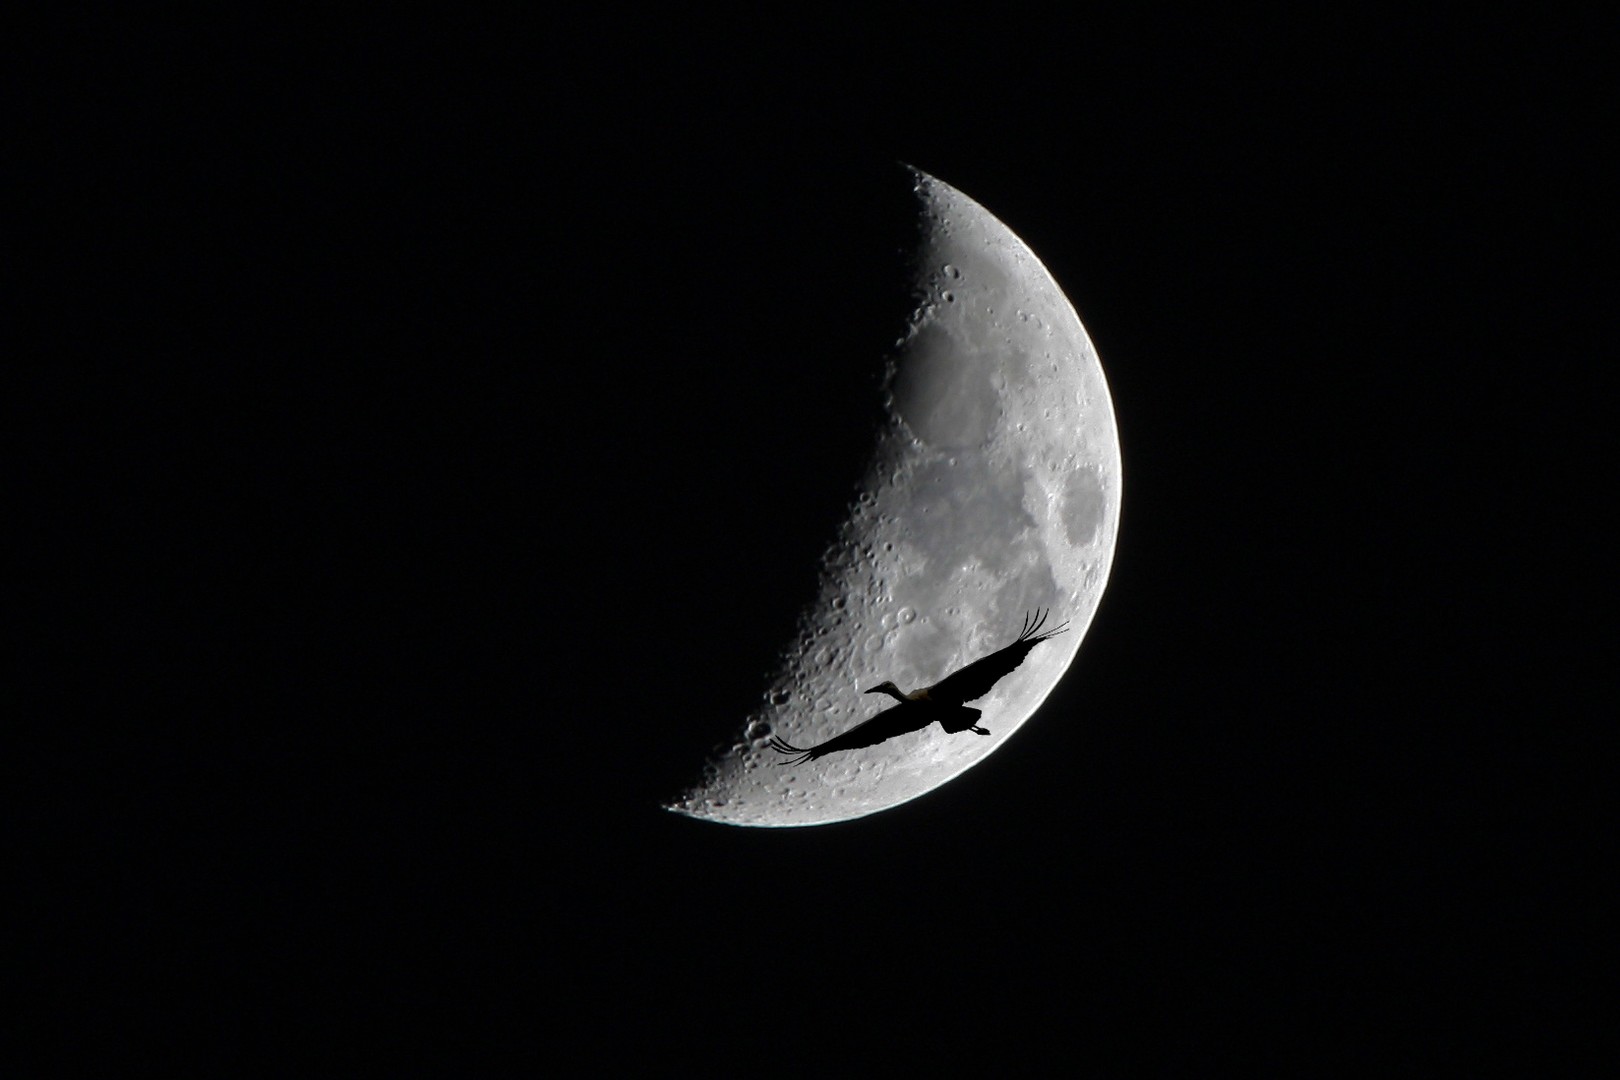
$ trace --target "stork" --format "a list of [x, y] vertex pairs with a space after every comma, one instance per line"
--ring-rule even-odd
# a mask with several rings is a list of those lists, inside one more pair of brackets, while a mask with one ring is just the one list
[[947, 734], [971, 731], [981, 736], [991, 734], [977, 722], [983, 711], [964, 704], [987, 695], [996, 683], [1020, 664], [1034, 646], [1067, 630], [1067, 621], [1042, 633], [1048, 613], [1037, 610], [1033, 615], [1026, 614], [1022, 631], [1013, 643], [971, 663], [931, 685], [907, 693], [888, 680], [863, 692], [880, 693], [895, 698], [899, 702], [843, 733], [810, 748], [797, 747], [773, 734], [768, 744], [779, 753], [793, 756], [786, 764], [795, 765], [841, 751], [875, 745], [892, 737], [922, 729], [937, 720]]

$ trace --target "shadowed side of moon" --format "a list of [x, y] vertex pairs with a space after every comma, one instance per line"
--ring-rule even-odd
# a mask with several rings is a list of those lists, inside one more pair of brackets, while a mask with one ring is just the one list
[[[874, 363], [884, 363], [883, 423], [848, 515], [821, 561], [818, 586], [753, 713], [735, 739], [712, 754], [699, 781], [668, 807], [691, 816], [734, 824], [790, 826], [845, 821], [897, 805], [939, 786], [987, 756], [1035, 711], [1072, 661], [1106, 584], [1118, 525], [1121, 480], [1117, 435], [1102, 367], [1072, 306], [1027, 246], [978, 204], [935, 178], [916, 172], [912, 178], [919, 223], [912, 318], [886, 357], [875, 342]], [[1075, 631], [1042, 644], [977, 704], [992, 735], [946, 734], [936, 725], [876, 745], [789, 768], [765, 743], [772, 733], [802, 747], [822, 742], [876, 714], [883, 704], [861, 692], [884, 679], [915, 689], [1011, 642], [1027, 611], [1050, 608]]]

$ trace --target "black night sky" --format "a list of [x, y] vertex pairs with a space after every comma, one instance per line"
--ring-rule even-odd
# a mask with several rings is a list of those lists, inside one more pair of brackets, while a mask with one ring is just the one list
[[[1577, 466], [1600, 456], [1595, 315], [1607, 255], [1596, 235], [1604, 105], [1581, 27], [1324, 19], [1306, 24], [1077, 16], [1049, 26], [982, 12], [961, 26], [616, 24], [158, 25], [113, 19], [61, 26], [22, 85], [28, 189], [13, 219], [24, 375], [7, 431], [24, 555], [12, 584], [13, 888], [28, 909], [20, 969], [34, 990], [17, 1023], [55, 1063], [89, 1053], [125, 1064], [199, 1060], [220, 1076], [268, 1067], [756, 1074], [1049, 1063], [1111, 1074], [1228, 1066], [1259, 1074], [1320, 1064], [1433, 1071], [1517, 1053], [1554, 1074], [1572, 1065], [1590, 1019], [1576, 988], [1596, 976], [1597, 695], [1596, 500]], [[892, 288], [897, 160], [939, 175], [1012, 226], [1067, 289], [1102, 356], [1122, 431], [1126, 502], [1110, 587], [1075, 665], [1039, 714], [986, 763], [928, 797], [857, 823], [790, 832], [727, 829], [661, 813], [657, 803], [757, 699], [857, 477], [875, 404], [872, 364], [905, 313]]]

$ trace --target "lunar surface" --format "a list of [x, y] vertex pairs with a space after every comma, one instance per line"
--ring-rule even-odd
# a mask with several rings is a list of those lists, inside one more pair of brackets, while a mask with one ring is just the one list
[[[1120, 515], [1120, 453], [1111, 400], [1098, 357], [1072, 305], [1030, 248], [985, 209], [938, 178], [912, 173], [922, 222], [916, 307], [906, 332], [887, 354], [874, 347], [874, 362], [885, 363], [885, 422], [847, 518], [823, 559], [817, 595], [804, 611], [755, 712], [743, 719], [735, 741], [714, 751], [699, 782], [667, 808], [691, 816], [735, 825], [804, 826], [843, 821], [881, 811], [928, 793], [986, 758], [1032, 716], [1070, 665], [1098, 606], [1110, 569]], [[773, 734], [797, 746], [814, 746], [875, 715], [893, 701], [863, 691], [888, 679], [912, 691], [1014, 641], [1027, 613], [1040, 608], [1069, 623], [1072, 631], [1042, 644], [976, 703], [991, 735], [947, 734], [939, 725], [793, 767], [766, 744]]]

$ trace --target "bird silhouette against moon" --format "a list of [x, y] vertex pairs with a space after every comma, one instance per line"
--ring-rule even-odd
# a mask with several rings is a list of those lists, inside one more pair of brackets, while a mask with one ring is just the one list
[[[818, 584], [763, 687], [760, 703], [743, 718], [734, 739], [711, 750], [699, 777], [666, 807], [701, 820], [744, 826], [795, 827], [846, 821], [893, 807], [934, 790], [985, 759], [1034, 714], [1072, 662], [1106, 587], [1118, 529], [1122, 480], [1119, 446], [1110, 394], [1095, 350], [1069, 299], [1027, 245], [984, 207], [931, 175], [913, 169], [897, 179], [909, 184], [919, 237], [908, 256], [912, 307], [904, 332], [892, 342], [873, 342], [884, 418], [846, 514], [822, 557]], [[909, 699], [857, 727], [862, 688], [927, 685], [932, 697], [994, 653], [1007, 626], [1041, 609], [1064, 611], [1073, 631], [1050, 641], [989, 685], [977, 707], [992, 719], [986, 736], [960, 737], [979, 725], [960, 699], [943, 724]], [[861, 744], [861, 753], [832, 752]]]
[[884, 693], [900, 702], [834, 738], [810, 748], [799, 748], [773, 735], [768, 744], [780, 753], [795, 755], [785, 764], [797, 765], [837, 752], [873, 746], [892, 738], [921, 729], [937, 721], [948, 735], [968, 731], [985, 737], [991, 733], [977, 723], [983, 712], [964, 703], [986, 696], [996, 683], [1020, 664], [1034, 646], [1066, 631], [1066, 622], [1042, 633], [1047, 614], [1039, 611], [1033, 616], [1026, 615], [1023, 628], [1015, 642], [962, 668], [934, 684], [906, 694], [892, 681], [883, 682], [864, 693]]

